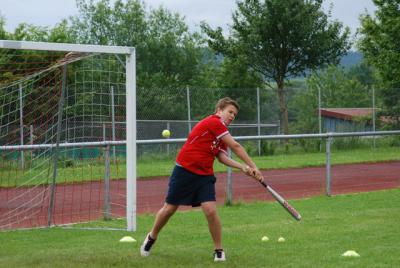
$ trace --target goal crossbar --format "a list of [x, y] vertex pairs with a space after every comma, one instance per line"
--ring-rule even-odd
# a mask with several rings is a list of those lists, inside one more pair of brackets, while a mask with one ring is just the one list
[[37, 50], [54, 51], [70, 52], [93, 53], [118, 54], [123, 54], [127, 55], [131, 54], [135, 51], [135, 47], [115, 46], [93, 45], [80, 44], [58, 43], [41, 42], [23, 41], [4, 40], [0, 40], [0, 48], [9, 49]]

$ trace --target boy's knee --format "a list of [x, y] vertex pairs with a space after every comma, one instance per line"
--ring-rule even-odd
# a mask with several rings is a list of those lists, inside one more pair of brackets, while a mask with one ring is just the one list
[[163, 212], [166, 216], [170, 216], [174, 214], [176, 210], [176, 207], [168, 205], [166, 206], [164, 206], [162, 210], [163, 210]]
[[212, 208], [206, 208], [203, 210], [206, 217], [210, 219], [213, 218], [217, 217], [217, 212], [216, 208], [210, 207]]

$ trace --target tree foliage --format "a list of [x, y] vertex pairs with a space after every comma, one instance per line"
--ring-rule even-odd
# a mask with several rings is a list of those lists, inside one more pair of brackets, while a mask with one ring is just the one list
[[137, 51], [137, 79], [138, 87], [147, 88], [167, 87], [174, 88], [184, 87], [205, 81], [199, 81], [197, 77], [205, 64], [202, 60], [203, 52], [200, 46], [202, 40], [198, 34], [190, 32], [184, 18], [177, 13], [173, 13], [162, 7], [148, 11], [144, 4], [137, 0], [124, 1], [120, 0], [113, 1], [107, 0], [96, 1], [90, 0], [77, 0], [79, 14], [71, 19], [75, 40], [80, 43], [86, 43], [108, 45], [131, 46], [135, 47]]
[[238, 113], [238, 119], [243, 120], [249, 120], [254, 121], [257, 117], [257, 111], [255, 103], [257, 102], [256, 97], [256, 88], [263, 88], [263, 80], [261, 75], [250, 68], [248, 66], [245, 62], [248, 58], [241, 56], [234, 58], [230, 58], [228, 57], [224, 59], [217, 74], [216, 81], [222, 96], [228, 96], [238, 101], [240, 104], [242, 112]]
[[360, 32], [361, 36], [358, 44], [360, 49], [363, 53], [367, 61], [375, 67], [378, 73], [381, 85], [379, 92], [384, 104], [384, 110], [383, 114], [391, 116], [397, 126], [400, 126], [400, 48], [399, 44], [400, 28], [400, 0], [372, 0], [377, 8], [374, 17], [368, 14], [361, 15], [361, 25]]
[[231, 28], [231, 35], [226, 39], [222, 34], [222, 28], [212, 29], [206, 24], [201, 25], [209, 38], [209, 45], [215, 50], [233, 58], [240, 56], [247, 57], [248, 66], [262, 74], [267, 82], [276, 81], [284, 134], [289, 134], [287, 103], [285, 99], [285, 80], [291, 77], [304, 74], [306, 70], [321, 67], [329, 63], [337, 63], [340, 56], [344, 54], [349, 47], [348, 36], [350, 31], [346, 28], [343, 32], [342, 24], [337, 21], [329, 22], [328, 17], [321, 9], [322, 0], [305, 1], [301, 0], [289, 0], [285, 1], [275, 0], [245, 0], [237, 2], [238, 7], [233, 16], [233, 24]]
[[7, 33], [5, 29], [4, 28], [5, 24], [5, 20], [0, 14], [0, 39], [7, 39]]
[[[177, 13], [173, 13], [162, 7], [154, 9], [148, 9], [143, 2], [137, 0], [117, 1], [103, 0], [98, 1], [86, 0], [77, 0], [79, 14], [71, 19], [74, 39], [80, 43], [84, 43], [108, 45], [131, 46], [136, 48], [137, 80], [138, 117], [149, 119], [181, 119], [186, 113], [186, 87], [198, 87], [205, 88], [211, 86], [210, 77], [214, 75], [212, 70], [214, 65], [213, 58], [207, 57], [205, 50], [202, 46], [203, 41], [199, 34], [190, 32], [184, 18]], [[181, 92], [167, 97], [159, 94], [160, 89], [176, 90]], [[163, 107], [164, 111], [161, 116], [154, 113], [154, 107]], [[150, 98], [152, 103], [148, 103]]]
[[[59, 53], [57, 52], [51, 53], [44, 51], [16, 50], [2, 50], [0, 56], [0, 84], [10, 83], [11, 82], [38, 71], [46, 68], [55, 63], [61, 57], [63, 57], [63, 53]], [[51, 42], [68, 43], [72, 42], [71, 32], [70, 31], [66, 20], [63, 20], [53, 28], [36, 26], [31, 24], [24, 23], [20, 23], [12, 34], [5, 32], [4, 37], [10, 40]], [[1, 25], [0, 27], [0, 36], [1, 34]]]

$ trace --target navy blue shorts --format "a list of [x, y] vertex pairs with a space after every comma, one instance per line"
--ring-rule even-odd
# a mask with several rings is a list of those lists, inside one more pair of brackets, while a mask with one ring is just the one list
[[166, 199], [166, 203], [174, 205], [190, 205], [194, 207], [199, 206], [204, 202], [211, 201], [216, 201], [215, 186], [216, 178], [212, 175], [198, 175], [191, 172], [179, 166], [175, 166], [175, 167], [169, 180], [169, 186], [168, 193]]

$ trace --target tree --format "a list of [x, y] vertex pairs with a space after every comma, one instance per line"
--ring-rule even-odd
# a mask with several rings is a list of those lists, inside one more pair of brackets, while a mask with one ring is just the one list
[[6, 38], [7, 34], [6, 30], [4, 28], [5, 24], [5, 20], [0, 14], [0, 39], [8, 39]]
[[70, 18], [76, 42], [88, 44], [111, 45], [130, 46], [140, 44], [140, 40], [144, 40], [146, 36], [146, 12], [145, 7], [139, 1], [133, 0], [129, 0], [125, 3], [120, 0], [114, 1], [113, 7], [110, 3], [110, 0], [102, 0], [94, 2], [93, 0], [76, 0], [79, 14]]
[[244, 63], [248, 58], [241, 56], [239, 56], [235, 58], [226, 58], [222, 63], [220, 67], [220, 71], [217, 75], [217, 84], [219, 88], [236, 88], [240, 89], [247, 88], [255, 88], [263, 86], [263, 80], [259, 73], [251, 69], [249, 70], [248, 64]]
[[233, 24], [231, 28], [231, 36], [225, 39], [220, 28], [213, 30], [206, 23], [202, 24], [203, 29], [209, 37], [209, 46], [229, 57], [245, 56], [250, 67], [262, 74], [268, 84], [273, 81], [277, 83], [277, 94], [279, 99], [282, 127], [285, 134], [289, 134], [287, 102], [285, 98], [285, 83], [289, 78], [305, 74], [306, 70], [319, 68], [329, 63], [337, 63], [340, 57], [345, 54], [350, 45], [348, 40], [349, 32], [348, 27], [342, 31], [342, 25], [339, 21], [329, 22], [328, 17], [321, 9], [322, 0], [288, 0], [284, 1], [278, 0], [244, 0], [237, 2], [238, 8], [233, 15]]
[[[202, 45], [204, 41], [199, 34], [190, 32], [184, 18], [177, 13], [173, 13], [162, 7], [155, 9], [147, 9], [144, 3], [138, 0], [117, 0], [113, 1], [107, 0], [94, 1], [90, 0], [77, 0], [79, 14], [71, 19], [74, 36], [79, 43], [86, 43], [108, 45], [131, 46], [136, 48], [137, 66], [137, 82], [138, 118], [145, 119], [181, 119], [186, 117], [186, 87], [207, 87], [210, 83], [209, 76], [213, 75], [208, 66], [210, 62]], [[154, 107], [163, 107], [164, 111], [161, 115], [154, 113]], [[165, 94], [167, 89], [177, 94]]]
[[378, 92], [383, 101], [384, 107], [383, 114], [391, 117], [396, 126], [400, 126], [400, 51], [399, 46], [400, 26], [400, 0], [372, 0], [377, 7], [375, 14], [375, 18], [368, 14], [361, 15], [361, 27], [359, 30], [361, 36], [358, 44], [360, 49], [363, 53], [367, 62], [374, 66], [377, 71], [381, 86]]
[[[222, 63], [216, 78], [217, 84], [222, 96], [228, 96], [238, 101], [242, 110], [238, 115], [238, 120], [248, 120], [252, 121], [256, 118], [257, 110], [257, 106], [255, 105], [256, 99], [256, 88], [262, 88], [264, 85], [261, 75], [250, 68], [244, 63], [247, 59], [241, 56], [234, 58], [226, 58]], [[242, 94], [245, 90], [246, 94]]]
[[54, 28], [36, 26], [32, 24], [22, 23], [19, 24], [13, 33], [8, 34], [8, 39], [23, 41], [49, 42], [69, 43], [73, 41], [70, 28], [69, 29], [67, 20], [62, 20], [60, 23], [56, 24]]
[[177, 13], [173, 13], [162, 7], [155, 9], [147, 10], [145, 5], [138, 0], [117, 1], [103, 0], [98, 1], [86, 0], [78, 0], [79, 15], [71, 18], [75, 39], [80, 43], [127, 46], [134, 46], [137, 51], [137, 79], [138, 87], [147, 88], [174, 88], [190, 86], [199, 81], [197, 77], [205, 65], [202, 61], [203, 52], [200, 46], [202, 41], [199, 34], [189, 32], [183, 17]]
[[370, 88], [374, 85], [375, 81], [375, 70], [367, 63], [363, 60], [358, 64], [353, 65], [348, 69], [347, 76], [350, 78], [355, 78], [359, 81], [364, 85]]
[[[0, 61], [2, 64], [2, 69], [0, 73], [0, 84], [20, 79], [25, 76], [40, 69], [44, 69], [53, 64], [57, 58], [53, 56], [51, 52], [43, 51], [15, 50], [4, 50], [0, 57]], [[57, 42], [68, 43], [72, 42], [71, 31], [69, 30], [67, 21], [63, 20], [53, 28], [43, 27], [25, 23], [20, 23], [15, 30], [14, 33], [5, 33], [5, 38], [10, 40], [46, 42]], [[1, 36], [1, 18], [0, 20], [0, 38]], [[38, 60], [32, 60], [35, 56]]]

